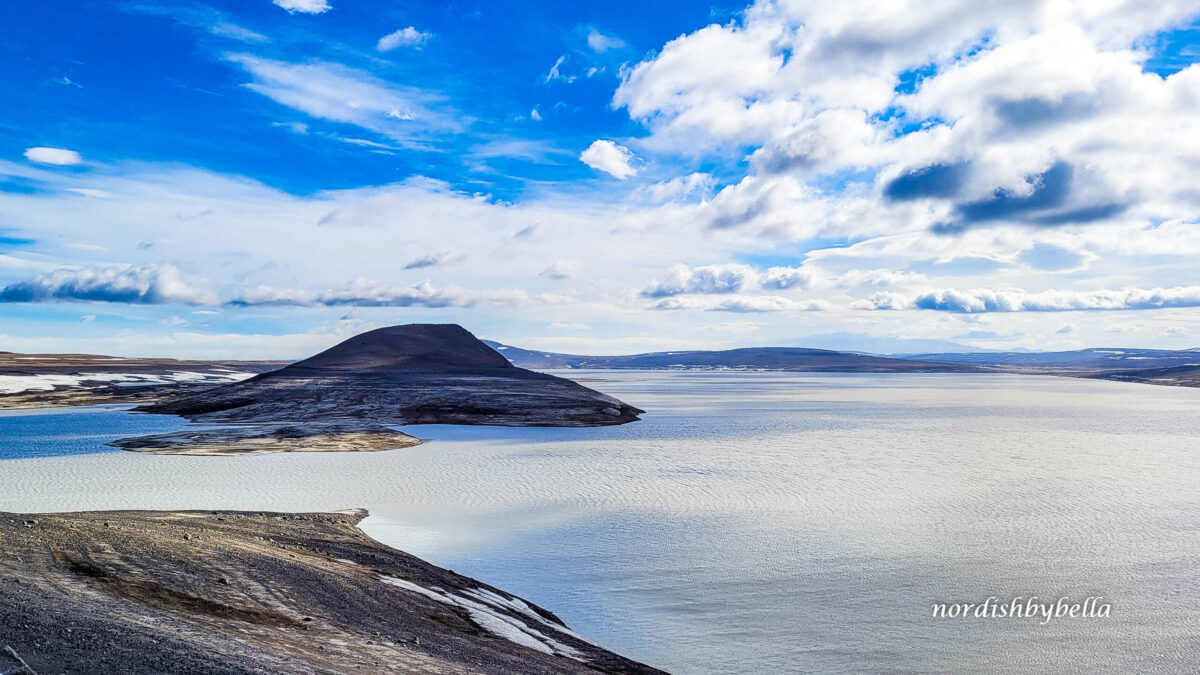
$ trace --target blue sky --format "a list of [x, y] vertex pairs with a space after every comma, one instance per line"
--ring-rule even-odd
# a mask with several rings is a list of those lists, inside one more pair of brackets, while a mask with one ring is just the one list
[[408, 321], [455, 321], [484, 336], [532, 347], [592, 353], [755, 344], [803, 344], [829, 334], [954, 341], [980, 348], [1063, 349], [1095, 345], [1200, 346], [1196, 167], [1200, 140], [1200, 34], [1195, 3], [1091, 3], [1033, 0], [986, 8], [940, 0], [919, 8], [795, 1], [720, 5], [696, 3], [371, 3], [330, 0], [244, 0], [237, 2], [19, 2], [0, 34], [0, 349], [206, 356], [298, 356], [365, 328]]
[[[1, 28], [5, 62], [3, 151], [18, 156], [31, 142], [71, 148], [96, 161], [178, 162], [249, 177], [296, 194], [393, 182], [417, 175], [448, 181], [455, 189], [487, 192], [503, 199], [518, 198], [530, 181], [560, 182], [588, 178], [588, 168], [573, 160], [595, 137], [633, 135], [638, 125], [608, 105], [622, 66], [681, 33], [708, 24], [716, 10], [693, 3], [656, 3], [652, 12], [634, 15], [627, 4], [604, 4], [583, 12], [560, 3], [523, 3], [519, 12], [490, 3], [345, 4], [319, 14], [287, 13], [267, 2], [183, 3], [51, 2], [22, 4], [19, 18]], [[391, 154], [373, 153], [334, 139], [361, 139], [384, 145], [405, 145], [398, 139], [336, 121], [316, 119], [265, 98], [244, 86], [251, 79], [232, 59], [240, 55], [287, 63], [321, 61], [427, 93], [431, 108], [455, 122], [453, 127], [412, 134], [414, 146]], [[375, 46], [392, 25], [426, 34], [419, 44], [380, 52]], [[526, 143], [527, 157], [486, 157], [487, 143]], [[592, 32], [612, 38], [603, 53], [588, 47]], [[547, 73], [561, 56], [561, 80], [546, 82]], [[305, 125], [309, 134], [294, 133], [288, 124]]]

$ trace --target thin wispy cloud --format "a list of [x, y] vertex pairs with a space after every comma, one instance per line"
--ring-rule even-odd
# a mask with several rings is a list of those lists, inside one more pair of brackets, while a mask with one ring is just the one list
[[226, 59], [242, 68], [252, 79], [243, 86], [283, 105], [320, 119], [354, 125], [400, 142], [427, 138], [435, 132], [453, 132], [461, 129], [461, 123], [448, 110], [440, 109], [442, 97], [430, 92], [387, 82], [367, 72], [331, 62], [292, 63], [243, 54], [227, 54]]
[[587, 36], [587, 43], [590, 49], [598, 53], [603, 53], [608, 51], [625, 47], [626, 43], [617, 37], [605, 34], [593, 27], [589, 29]]
[[446, 265], [460, 262], [464, 259], [463, 255], [450, 249], [444, 249], [422, 255], [414, 258], [404, 265], [404, 269], [408, 270], [425, 268]]

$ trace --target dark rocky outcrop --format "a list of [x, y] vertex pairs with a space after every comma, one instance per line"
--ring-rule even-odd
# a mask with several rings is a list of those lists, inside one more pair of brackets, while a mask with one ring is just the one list
[[518, 368], [458, 325], [413, 324], [378, 329], [354, 337], [311, 358], [247, 380], [201, 392], [183, 394], [138, 409], [145, 412], [175, 414], [197, 421], [220, 423], [293, 423], [299, 421], [343, 422], [350, 419], [385, 424], [456, 424], [522, 426], [602, 426], [636, 421], [641, 410], [570, 380]]

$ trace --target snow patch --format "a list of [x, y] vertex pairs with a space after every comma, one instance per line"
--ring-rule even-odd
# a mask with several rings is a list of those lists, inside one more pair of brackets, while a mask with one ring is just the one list
[[513, 611], [537, 620], [556, 631], [576, 637], [572, 632], [541, 617], [526, 604], [514, 598], [509, 599], [481, 588], [465, 591], [474, 600], [435, 587], [427, 588], [400, 578], [384, 576], [380, 579], [389, 584], [424, 596], [441, 603], [461, 607], [467, 610], [472, 622], [499, 637], [546, 654], [562, 656], [582, 661], [582, 653], [532, 628], [520, 619], [507, 615], [505, 611]]
[[220, 371], [175, 371], [158, 374], [105, 372], [61, 374], [17, 375], [0, 375], [0, 394], [11, 394], [36, 391], [51, 391], [59, 387], [87, 389], [82, 383], [108, 383], [120, 386], [129, 386], [176, 383], [201, 383], [205, 382], [222, 383], [239, 381], [252, 377], [253, 373], [230, 370]]

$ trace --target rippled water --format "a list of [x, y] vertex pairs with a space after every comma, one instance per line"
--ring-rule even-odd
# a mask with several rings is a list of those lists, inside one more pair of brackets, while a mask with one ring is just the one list
[[[123, 508], [200, 508], [327, 509], [367, 506], [374, 514], [363, 526], [374, 537], [546, 605], [580, 633], [625, 654], [679, 673], [876, 671], [1189, 670], [1200, 660], [1200, 607], [1194, 598], [1200, 575], [1200, 390], [1054, 378], [948, 375], [815, 375], [604, 372], [583, 374], [591, 385], [650, 411], [640, 423], [604, 429], [411, 428], [427, 445], [387, 453], [274, 455], [237, 458], [173, 457], [114, 453], [0, 461], [0, 510]], [[1102, 596], [1113, 605], [1110, 618], [1060, 618], [1046, 625], [1027, 619], [933, 619], [931, 603], [1033, 596], [1044, 598]], [[58, 424], [56, 415], [42, 415], [41, 429]]]
[[[185, 427], [186, 421], [176, 417], [124, 414], [113, 414], [126, 411], [131, 406], [114, 405], [88, 407], [21, 410], [0, 410], [0, 460], [121, 451], [106, 444], [119, 438], [128, 436], [176, 431]], [[0, 472], [4, 471], [5, 465], [0, 464]]]

